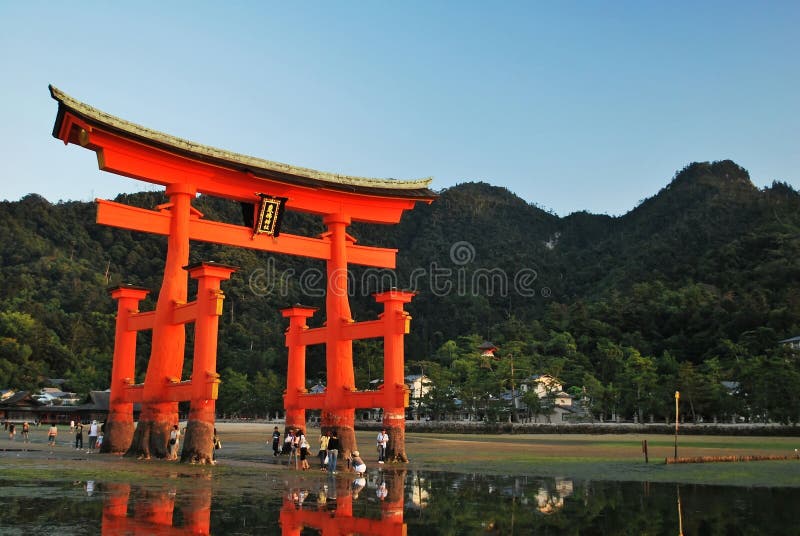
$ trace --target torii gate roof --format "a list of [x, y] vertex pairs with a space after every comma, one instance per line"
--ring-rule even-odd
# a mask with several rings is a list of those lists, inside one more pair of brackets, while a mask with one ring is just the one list
[[[77, 118], [89, 125], [147, 145], [198, 161], [225, 168], [235, 172], [246, 172], [258, 178], [306, 187], [330, 189], [346, 192], [384, 197], [396, 197], [430, 202], [438, 196], [428, 187], [432, 179], [402, 180], [362, 177], [325, 172], [262, 159], [204, 145], [147, 128], [104, 112], [71, 97], [50, 84], [51, 96], [60, 104], [52, 135], [67, 142], [79, 143], [80, 129], [72, 129], [70, 124], [63, 124], [68, 115]], [[63, 132], [64, 127], [70, 128], [69, 132]]]

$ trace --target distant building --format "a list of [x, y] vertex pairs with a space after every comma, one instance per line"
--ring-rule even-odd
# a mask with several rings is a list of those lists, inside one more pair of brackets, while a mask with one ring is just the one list
[[568, 393], [564, 391], [560, 391], [555, 394], [555, 398], [554, 403], [558, 406], [566, 406], [571, 407], [573, 404], [573, 397]]
[[800, 350], [800, 336], [797, 336], [779, 341], [778, 342], [783, 345], [787, 346], [793, 350]]
[[[0, 401], [0, 419], [16, 422], [68, 423], [72, 421], [88, 422], [92, 420], [105, 421], [108, 414], [110, 394], [109, 390], [103, 391], [91, 391], [88, 398], [82, 404], [74, 405], [46, 405], [27, 391], [20, 391]], [[133, 405], [134, 419], [137, 419], [140, 411], [140, 403]]]
[[55, 387], [46, 387], [41, 389], [39, 393], [32, 396], [45, 405], [75, 405], [80, 403], [80, 399], [76, 393], [63, 391], [59, 388]]
[[494, 354], [498, 349], [494, 344], [488, 341], [484, 341], [478, 348], [481, 352], [481, 357], [487, 357], [494, 358], [495, 356]]
[[410, 390], [409, 395], [411, 399], [422, 399], [431, 389], [431, 382], [429, 378], [423, 374], [418, 375], [409, 375], [405, 376], [405, 382], [409, 389]]
[[417, 375], [409, 375], [405, 376], [405, 382], [409, 390], [409, 403], [410, 417], [418, 421], [421, 416], [422, 399], [431, 389], [431, 382], [429, 378], [423, 374]]
[[726, 391], [729, 394], [733, 395], [738, 394], [740, 387], [740, 383], [735, 381], [721, 381], [720, 383]]
[[35, 422], [39, 419], [39, 414], [37, 410], [44, 405], [32, 396], [29, 391], [18, 391], [4, 397], [0, 402], [0, 417], [3, 421], [22, 422], [28, 421]]
[[561, 382], [555, 378], [547, 374], [541, 375], [534, 375], [524, 380], [520, 383], [520, 387], [523, 393], [527, 392], [531, 390], [535, 391], [540, 398], [543, 398], [549, 394], [563, 392], [563, 386]]

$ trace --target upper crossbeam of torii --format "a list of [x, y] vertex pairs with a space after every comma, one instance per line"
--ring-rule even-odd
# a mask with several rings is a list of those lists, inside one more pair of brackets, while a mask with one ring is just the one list
[[[384, 403], [384, 424], [392, 430], [389, 452], [404, 460], [404, 407], [408, 395], [403, 380], [403, 334], [407, 333], [410, 317], [402, 308], [414, 294], [393, 290], [375, 296], [385, 307], [379, 320], [361, 323], [352, 320], [348, 298], [348, 263], [393, 269], [396, 261], [396, 249], [359, 246], [346, 230], [352, 221], [386, 224], [397, 223], [404, 212], [419, 202], [430, 203], [437, 197], [428, 187], [431, 179], [404, 181], [333, 174], [256, 158], [194, 143], [134, 124], [96, 109], [50, 86], [51, 96], [59, 103], [53, 136], [96, 152], [99, 169], [166, 187], [169, 203], [149, 210], [98, 199], [97, 223], [168, 236], [164, 276], [154, 312], [139, 312], [138, 305], [149, 291], [134, 287], [111, 289], [118, 308], [109, 415], [103, 449], [107, 452], [126, 452], [141, 456], [165, 456], [170, 429], [178, 422], [177, 401], [192, 401], [181, 460], [210, 461], [217, 385], [216, 358], [217, 327], [223, 298], [219, 283], [229, 278], [236, 268], [208, 262], [188, 267], [190, 241], [194, 240], [326, 260], [328, 273], [325, 306], [325, 327], [310, 329], [304, 323], [315, 309], [293, 306], [283, 312], [291, 320], [287, 333], [289, 372], [286, 396], [287, 426], [305, 426], [305, 409], [322, 409], [322, 429], [337, 429], [345, 455], [355, 448], [354, 411], [357, 403]], [[383, 336], [386, 362], [382, 396], [356, 397], [352, 358], [352, 339]], [[254, 228], [206, 220], [190, 203], [200, 193], [254, 205]], [[320, 215], [328, 231], [318, 238], [276, 233], [273, 227], [283, 209]], [[305, 346], [311, 344], [326, 344], [327, 391], [323, 397], [305, 395]], [[133, 383], [137, 331], [152, 329], [152, 348], [143, 385]], [[186, 322], [196, 322], [192, 378], [182, 379]], [[187, 293], [189, 276], [198, 279], [198, 297], [189, 303]], [[143, 404], [134, 434], [132, 403]], [[262, 228], [265, 213], [271, 220]]]

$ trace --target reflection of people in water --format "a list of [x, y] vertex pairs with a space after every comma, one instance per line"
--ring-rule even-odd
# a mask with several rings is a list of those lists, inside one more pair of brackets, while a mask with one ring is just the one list
[[[377, 480], [373, 485], [378, 486], [377, 495], [381, 503], [376, 506], [374, 497], [368, 499], [360, 496], [367, 487], [367, 479], [362, 476], [338, 478], [329, 474], [327, 479], [318, 480], [311, 493], [315, 496], [304, 498], [309, 502], [306, 507], [302, 507], [303, 493], [308, 493], [306, 486], [311, 479], [300, 475], [288, 478], [285, 484], [285, 493], [279, 519], [284, 535], [313, 533], [318, 534], [363, 534], [372, 536], [407, 533], [407, 528], [404, 522], [404, 499], [405, 471], [392, 471], [382, 475], [385, 481]], [[381, 512], [379, 516], [374, 515], [377, 511]]]
[[290, 500], [294, 502], [297, 507], [301, 507], [308, 496], [309, 493], [308, 490], [300, 488], [301, 489], [295, 489], [290, 492], [288, 496]]
[[353, 480], [352, 491], [352, 497], [354, 500], [358, 498], [359, 494], [364, 488], [366, 485], [366, 480], [364, 477], [360, 477]]
[[319, 490], [317, 494], [317, 504], [320, 509], [324, 508], [327, 502], [327, 492], [328, 488], [327, 485], [323, 485]]

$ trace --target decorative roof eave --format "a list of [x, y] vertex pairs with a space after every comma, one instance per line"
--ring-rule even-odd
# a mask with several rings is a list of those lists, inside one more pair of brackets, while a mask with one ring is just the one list
[[52, 135], [59, 139], [63, 120], [67, 111], [93, 126], [111, 131], [132, 139], [195, 159], [238, 171], [246, 171], [267, 179], [276, 179], [304, 186], [327, 188], [369, 194], [425, 200], [432, 200], [438, 197], [429, 187], [432, 179], [402, 180], [361, 177], [320, 171], [262, 159], [200, 144], [144, 127], [104, 112], [71, 97], [50, 84], [51, 95], [60, 105]]

